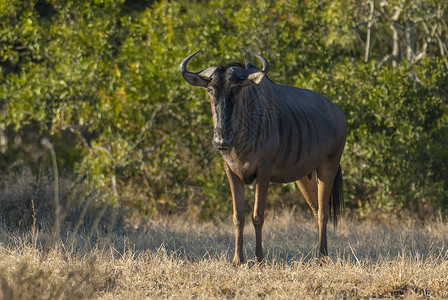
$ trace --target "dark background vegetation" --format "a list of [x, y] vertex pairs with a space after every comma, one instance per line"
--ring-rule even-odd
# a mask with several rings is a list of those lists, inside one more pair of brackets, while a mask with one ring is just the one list
[[[54, 209], [54, 175], [61, 177], [58, 193], [63, 219], [79, 218], [84, 208], [91, 207], [92, 220], [106, 217], [112, 225], [119, 216], [138, 217], [183, 212], [204, 219], [229, 215], [231, 208], [230, 193], [223, 169], [222, 159], [211, 147], [212, 120], [206, 92], [189, 86], [180, 76], [178, 64], [187, 55], [198, 49], [203, 49], [188, 66], [195, 71], [233, 61], [254, 60], [245, 51], [252, 48], [271, 62], [269, 77], [275, 82], [316, 90], [336, 103], [346, 115], [349, 129], [346, 149], [342, 159], [346, 207], [361, 214], [414, 212], [423, 217], [448, 211], [448, 6], [445, 0], [358, 0], [324, 1], [320, 0], [242, 1], [217, 0], [213, 1], [37, 0], [0, 0], [0, 202], [3, 222], [17, 225], [33, 223], [32, 215], [45, 220]], [[292, 209], [305, 206], [293, 184], [272, 185], [268, 205], [272, 208]], [[253, 186], [247, 189], [247, 205], [252, 206]], [[51, 147], [56, 155], [57, 171], [52, 162]], [[49, 145], [41, 144], [44, 137], [50, 141]]]

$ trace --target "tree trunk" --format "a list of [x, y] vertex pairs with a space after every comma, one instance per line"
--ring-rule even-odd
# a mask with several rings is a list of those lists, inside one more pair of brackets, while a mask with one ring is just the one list
[[394, 7], [397, 9], [391, 19], [392, 22], [390, 26], [392, 30], [392, 66], [396, 68], [398, 61], [400, 52], [399, 45], [398, 22], [397, 24], [397, 22], [402, 11], [402, 7]]
[[369, 4], [370, 6], [369, 20], [367, 24], [367, 34], [366, 41], [365, 54], [364, 61], [367, 62], [369, 58], [370, 54], [371, 40], [371, 28], [374, 22], [374, 0], [370, 0]]

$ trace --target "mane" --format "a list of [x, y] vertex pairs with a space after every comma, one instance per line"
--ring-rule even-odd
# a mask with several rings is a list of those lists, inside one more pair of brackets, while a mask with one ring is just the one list
[[249, 153], [258, 147], [260, 142], [266, 141], [266, 137], [271, 135], [273, 131], [277, 130], [276, 126], [280, 110], [276, 103], [271, 81], [265, 77], [260, 84], [249, 87], [241, 94], [241, 98], [237, 102], [235, 109], [237, 113], [234, 121], [236, 126], [238, 129], [236, 139], [240, 140], [240, 144], [245, 146], [239, 151]]
[[238, 67], [247, 69], [246, 65], [244, 63], [240, 62], [233, 62], [223, 65], [219, 66], [218, 69], [220, 69], [224, 71], [228, 69], [229, 68], [234, 67]]
[[[249, 62], [245, 64], [246, 63], [238, 62], [232, 62], [227, 64], [219, 66], [218, 69], [222, 71], [226, 71], [228, 69], [232, 67], [239, 67], [247, 70], [252, 69], [254, 69], [261, 70], [253, 64]], [[266, 79], [272, 83], [274, 83], [266, 74], [264, 78]]]

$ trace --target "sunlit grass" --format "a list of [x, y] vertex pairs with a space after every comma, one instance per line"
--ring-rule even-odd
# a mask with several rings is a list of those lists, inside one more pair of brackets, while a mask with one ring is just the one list
[[254, 263], [254, 237], [252, 225], [247, 225], [245, 232], [245, 250], [248, 263], [238, 268], [232, 267], [230, 261], [233, 251], [233, 228], [231, 221], [198, 223], [188, 221], [180, 217], [168, 217], [150, 221], [136, 229], [119, 231], [107, 236], [89, 239], [82, 235], [77, 235], [72, 244], [61, 241], [50, 247], [45, 245], [49, 238], [49, 234], [38, 232], [34, 241], [32, 232], [10, 232], [4, 227], [0, 233], [0, 275], [2, 299], [84, 299], [200, 298], [345, 298], [369, 298], [392, 297], [419, 298], [448, 298], [448, 253], [446, 247], [448, 225], [442, 222], [420, 223], [411, 219], [402, 220], [394, 219], [382, 222], [342, 220], [336, 231], [331, 229], [329, 233], [330, 258], [324, 261], [315, 259], [317, 233], [313, 219], [286, 213], [277, 214], [271, 213], [266, 220], [264, 242], [266, 262], [260, 265]]

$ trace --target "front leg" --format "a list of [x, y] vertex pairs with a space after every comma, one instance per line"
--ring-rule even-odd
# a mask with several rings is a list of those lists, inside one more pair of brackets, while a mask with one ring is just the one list
[[235, 266], [241, 265], [244, 261], [243, 246], [243, 231], [245, 222], [244, 209], [244, 184], [241, 180], [226, 164], [225, 169], [230, 186], [232, 195], [233, 203], [233, 221], [235, 228], [235, 253], [232, 264]]
[[264, 214], [266, 199], [270, 181], [271, 171], [271, 165], [266, 161], [260, 161], [257, 166], [257, 182], [256, 189], [254, 210], [252, 218], [253, 224], [255, 229], [256, 241], [256, 257], [258, 262], [262, 262], [263, 258], [262, 241], [262, 229], [264, 222]]

